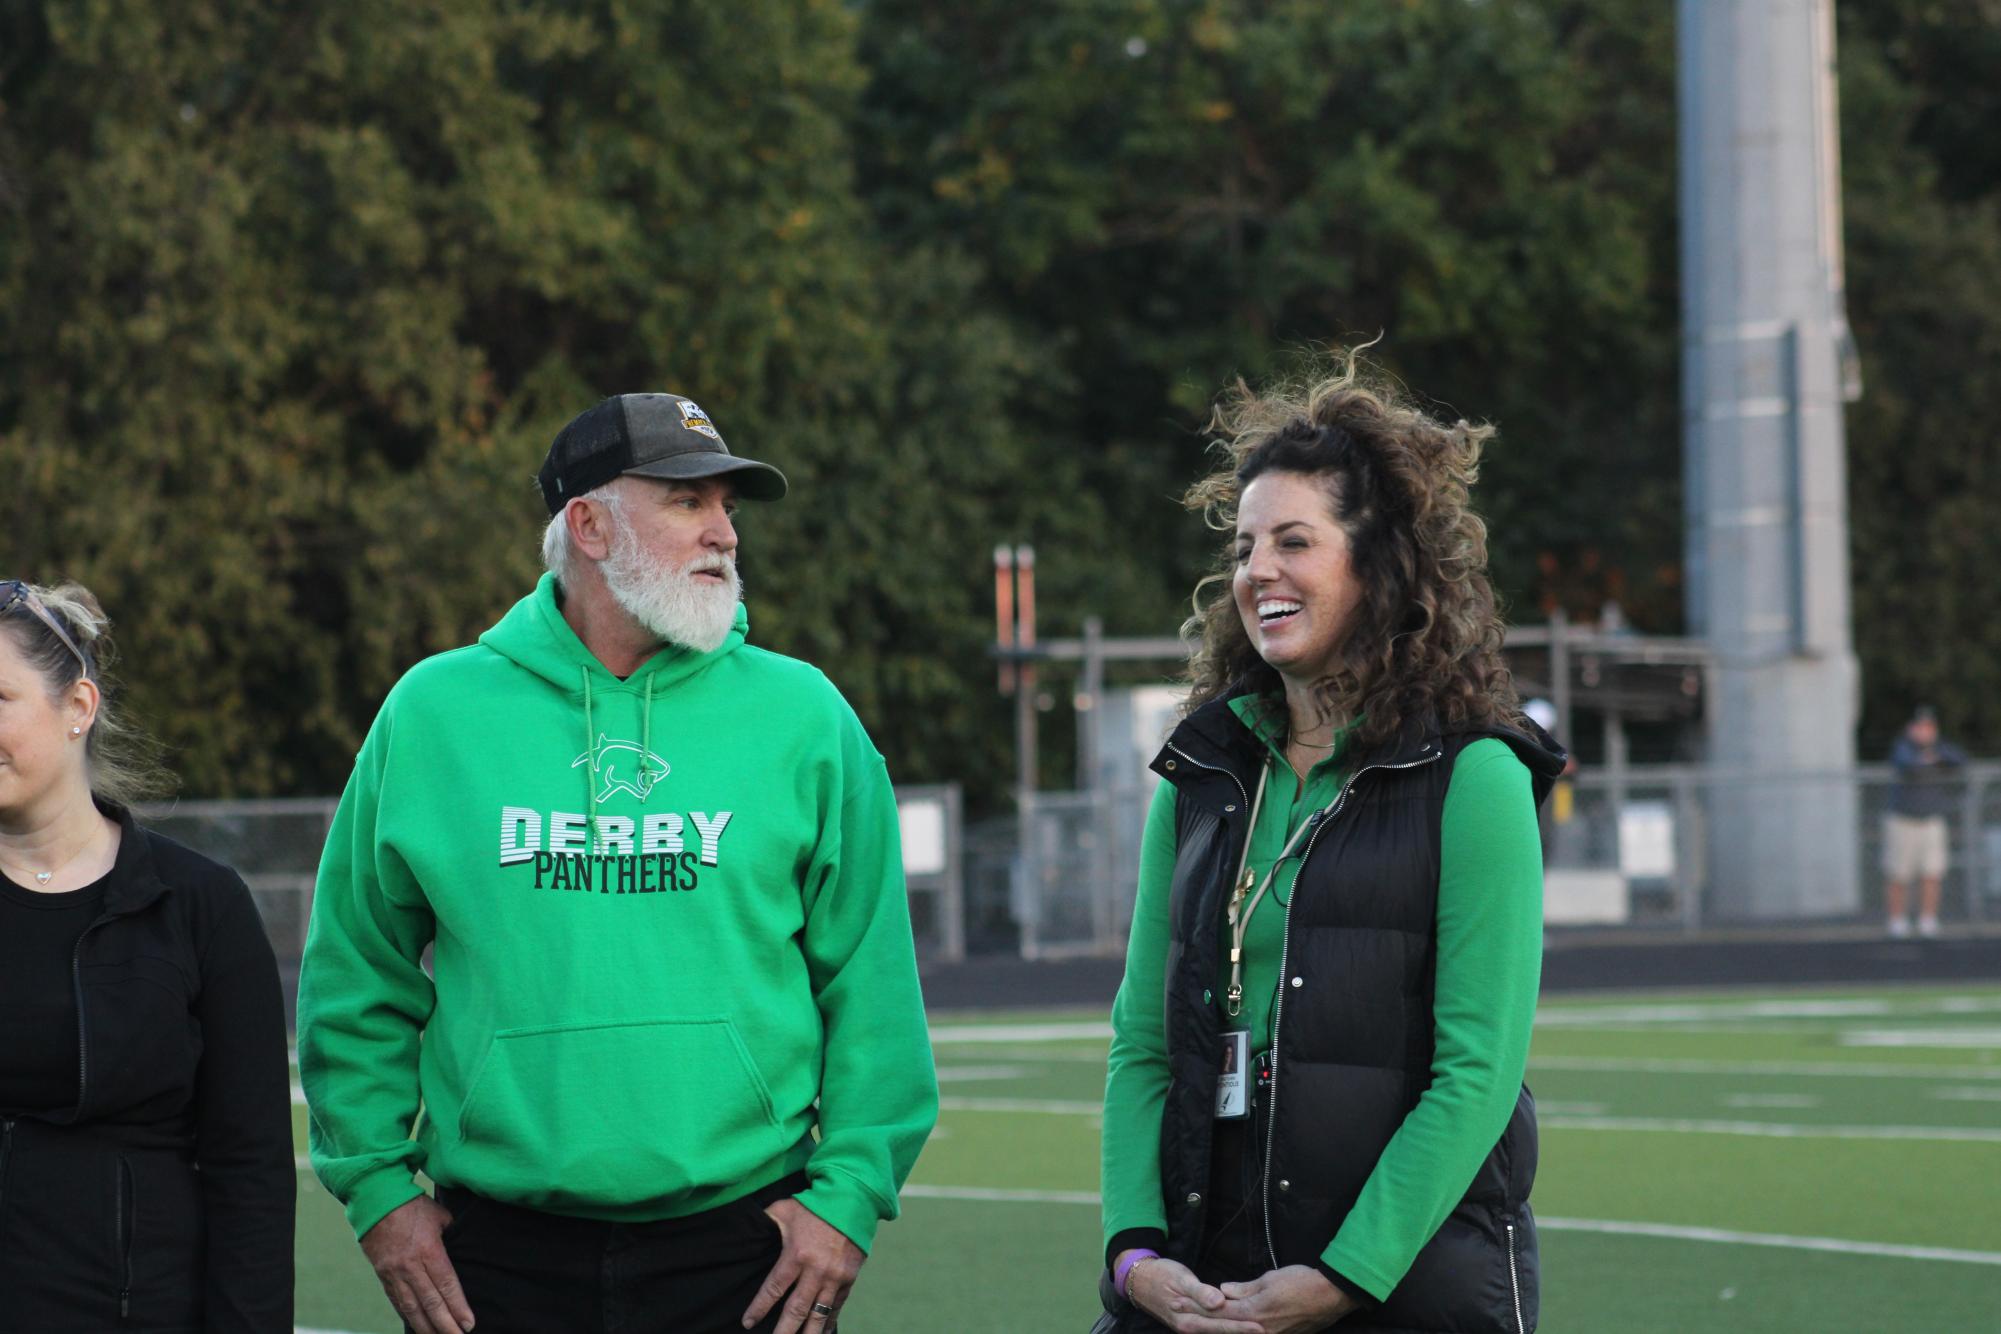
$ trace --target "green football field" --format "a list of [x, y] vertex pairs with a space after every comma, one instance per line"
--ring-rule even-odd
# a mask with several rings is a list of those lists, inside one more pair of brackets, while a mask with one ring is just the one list
[[[1541, 1170], [1533, 1198], [1542, 1229], [1544, 1331], [1751, 1334], [2001, 1331], [2001, 987], [1630, 995], [1544, 1003], [1529, 1074], [1541, 1108]], [[943, 1115], [905, 1193], [903, 1219], [885, 1226], [843, 1319], [843, 1334], [1082, 1334], [1095, 1316], [1098, 1251], [1096, 1165], [1106, 1034], [1102, 1014], [934, 1016]], [[301, 1328], [393, 1334], [397, 1329], [331, 1198], [302, 1170], [298, 1243]]]

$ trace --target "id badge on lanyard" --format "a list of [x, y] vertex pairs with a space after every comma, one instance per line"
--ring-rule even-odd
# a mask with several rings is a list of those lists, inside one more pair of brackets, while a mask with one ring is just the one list
[[1219, 1120], [1235, 1120], [1247, 1117], [1250, 1111], [1250, 1079], [1249, 1030], [1235, 1029], [1222, 1032], [1223, 1056], [1217, 1087], [1215, 1118]]

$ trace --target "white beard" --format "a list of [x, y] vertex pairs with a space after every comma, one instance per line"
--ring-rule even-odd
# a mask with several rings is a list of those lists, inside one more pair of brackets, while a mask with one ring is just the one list
[[[666, 642], [707, 654], [721, 646], [733, 628], [742, 585], [732, 557], [718, 553], [696, 558], [678, 569], [644, 551], [627, 526], [619, 525], [609, 555], [599, 566], [608, 589], [618, 605], [642, 626]], [[725, 582], [719, 584], [697, 578], [698, 571], [715, 570], [725, 575]]]

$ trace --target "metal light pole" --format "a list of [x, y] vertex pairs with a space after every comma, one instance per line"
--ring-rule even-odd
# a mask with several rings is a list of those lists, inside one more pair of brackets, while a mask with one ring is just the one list
[[1687, 612], [1691, 634], [1706, 637], [1715, 652], [1714, 689], [1709, 697], [1709, 761], [1720, 769], [1811, 772], [1823, 777], [1726, 788], [1712, 804], [1709, 827], [1714, 913], [1737, 918], [1844, 914], [1859, 907], [1857, 804], [1852, 780], [1858, 677], [1851, 636], [1842, 403], [1860, 393], [1842, 305], [1842, 263], [1831, 0], [1678, 0]]

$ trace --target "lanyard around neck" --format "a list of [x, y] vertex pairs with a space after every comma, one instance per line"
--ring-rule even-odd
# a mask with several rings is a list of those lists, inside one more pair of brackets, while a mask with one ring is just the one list
[[1230, 955], [1231, 979], [1226, 995], [1226, 1011], [1232, 1018], [1242, 1013], [1242, 963], [1243, 947], [1251, 919], [1270, 887], [1280, 867], [1293, 853], [1301, 839], [1313, 825], [1318, 811], [1310, 815], [1294, 829], [1262, 880], [1258, 882], [1249, 867], [1250, 853], [1270, 769], [1269, 761], [1261, 766], [1257, 789], [1252, 803], [1243, 852], [1228, 909], [1228, 919], [1232, 934]]

